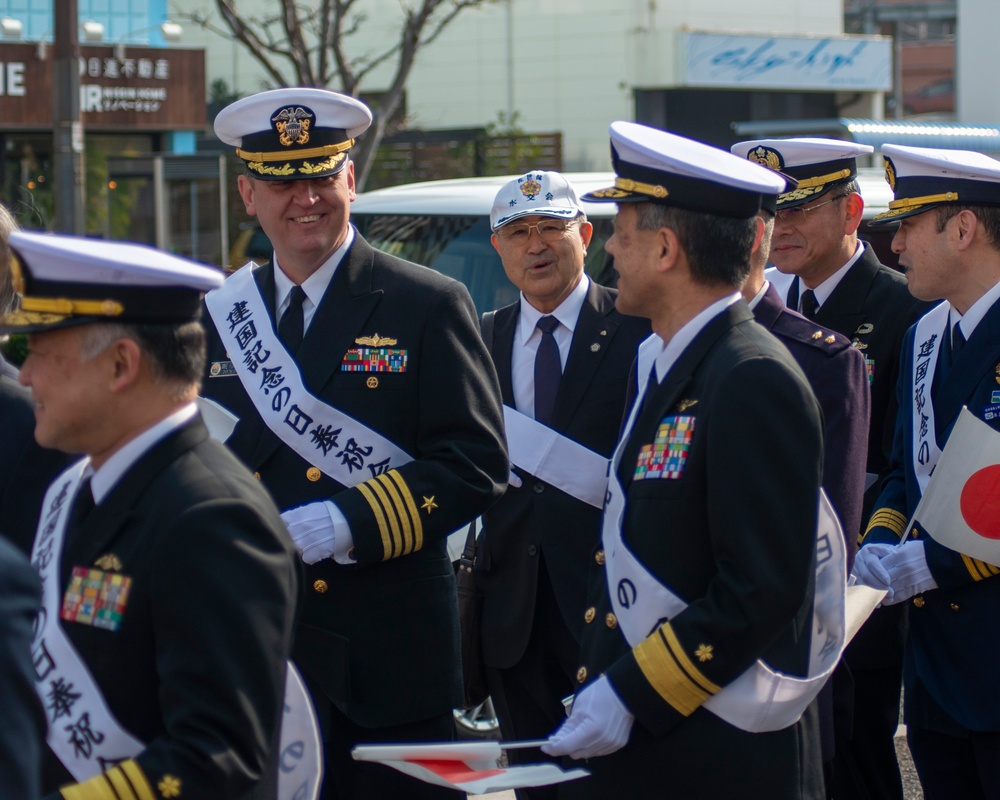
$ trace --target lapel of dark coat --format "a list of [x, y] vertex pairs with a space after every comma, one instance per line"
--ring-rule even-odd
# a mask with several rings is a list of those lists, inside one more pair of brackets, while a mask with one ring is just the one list
[[769, 284], [764, 294], [752, 310], [755, 321], [770, 331], [774, 326], [784, 310], [785, 306], [773, 284]]
[[[954, 359], [952, 367], [945, 380], [934, 394], [934, 409], [939, 441], [945, 440], [963, 405], [967, 403], [987, 374], [995, 370], [1000, 358], [1000, 301], [996, 301], [988, 311], [964, 346]], [[979, 417], [980, 409], [969, 409]]]
[[[382, 290], [373, 290], [372, 285], [375, 250], [356, 232], [354, 242], [336, 271], [311, 321], [295, 358], [301, 371], [304, 384], [313, 393], [320, 397], [323, 388], [335, 372], [339, 370], [344, 353], [355, 345], [355, 339], [364, 334], [363, 327], [375, 308], [382, 294]], [[278, 436], [265, 425], [258, 415], [254, 415], [254, 425], [259, 436], [249, 463], [257, 467], [268, 459], [282, 443]], [[265, 298], [273, 308], [275, 291], [273, 274], [269, 272], [260, 276], [259, 283], [262, 293], [269, 291]], [[369, 336], [377, 331], [367, 331]]]
[[[879, 269], [879, 263], [870, 245], [864, 244], [864, 252], [841, 280], [827, 299], [820, 307], [814, 319], [817, 324], [843, 333], [847, 338], [852, 338], [859, 325], [866, 321], [865, 303]], [[875, 313], [869, 310], [868, 315]]]
[[501, 389], [502, 401], [505, 405], [516, 408], [513, 392], [512, 377], [512, 357], [515, 337], [518, 325], [520, 306], [519, 302], [500, 309], [495, 313], [492, 347], [491, 353], [498, 376]]
[[89, 565], [108, 550], [135, 514], [135, 508], [146, 489], [159, 473], [184, 453], [208, 438], [208, 431], [200, 417], [197, 417], [156, 444], [131, 467], [102, 502], [93, 509], [82, 526], [65, 545], [61, 562], [64, 579], [73, 566]]
[[644, 445], [650, 444], [651, 433], [668, 411], [682, 399], [684, 393], [693, 381], [694, 375], [710, 350], [722, 336], [738, 324], [753, 320], [753, 315], [746, 303], [738, 302], [732, 304], [708, 323], [682, 353], [659, 386], [647, 389], [642, 408], [630, 433], [619, 464], [619, 477], [624, 487], [631, 483], [639, 452]]
[[619, 326], [618, 322], [609, 318], [616, 305], [609, 291], [591, 281], [585, 301], [582, 306], [574, 332], [570, 351], [558, 391], [552, 426], [557, 430], [566, 431], [591, 383], [595, 380]]

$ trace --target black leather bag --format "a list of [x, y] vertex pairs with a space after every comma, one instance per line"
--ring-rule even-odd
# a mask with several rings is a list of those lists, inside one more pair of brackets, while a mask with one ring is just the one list
[[484, 665], [482, 660], [480, 615], [481, 611], [481, 597], [476, 588], [473, 572], [476, 547], [476, 519], [470, 525], [466, 543], [462, 555], [456, 563], [456, 578], [461, 634], [461, 653], [464, 688], [464, 704], [466, 708], [474, 708], [482, 704], [488, 697]]

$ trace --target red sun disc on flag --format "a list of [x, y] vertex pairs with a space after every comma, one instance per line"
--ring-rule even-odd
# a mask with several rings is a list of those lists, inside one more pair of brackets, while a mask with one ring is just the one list
[[1000, 540], [1000, 465], [994, 465], [978, 470], [968, 479], [962, 489], [960, 497], [960, 510], [965, 521], [974, 532], [987, 539]]

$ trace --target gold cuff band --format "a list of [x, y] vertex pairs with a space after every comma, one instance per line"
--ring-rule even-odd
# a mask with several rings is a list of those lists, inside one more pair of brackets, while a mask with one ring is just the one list
[[890, 201], [887, 207], [891, 210], [903, 209], [932, 203], [951, 202], [957, 201], [959, 198], [958, 192], [949, 192], [941, 194], [910, 198], [906, 198]]
[[338, 144], [300, 150], [273, 152], [247, 152], [237, 147], [236, 153], [242, 160], [258, 163], [265, 162], [284, 161], [291, 158], [302, 159], [335, 155], [350, 149], [355, 143], [355, 139], [350, 139], [345, 142]]
[[62, 298], [44, 298], [22, 297], [19, 306], [19, 311], [48, 313], [68, 316], [72, 315], [89, 316], [103, 316], [112, 317], [121, 315], [124, 311], [124, 306], [119, 302], [111, 299], [103, 300], [73, 300]]
[[615, 187], [624, 191], [637, 193], [659, 198], [667, 197], [669, 193], [667, 189], [660, 185], [656, 185], [638, 182], [625, 178], [617, 177], [615, 180]]

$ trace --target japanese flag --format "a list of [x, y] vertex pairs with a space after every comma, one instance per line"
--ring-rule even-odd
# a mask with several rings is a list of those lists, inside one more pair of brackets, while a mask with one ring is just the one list
[[927, 489], [916, 509], [911, 526], [927, 532], [934, 540], [956, 551], [994, 565], [1000, 565], [1000, 434], [963, 408], [933, 473]]

